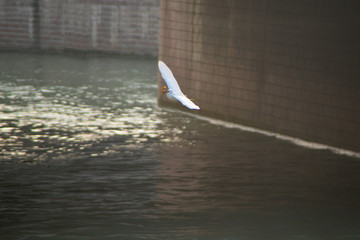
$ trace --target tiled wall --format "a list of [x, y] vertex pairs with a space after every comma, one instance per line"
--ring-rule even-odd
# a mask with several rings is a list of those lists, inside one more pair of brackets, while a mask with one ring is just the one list
[[[178, 80], [183, 91], [201, 107], [199, 114], [212, 116], [305, 139], [351, 150], [360, 151], [360, 13], [360, 1], [351, 0], [347, 1], [321, 0], [304, 1], [284, 0], [227, 0], [223, 1], [211, 0], [163, 0], [161, 4], [159, 58], [166, 62]], [[172, 104], [159, 94], [159, 103], [164, 105]], [[165, 84], [159, 79], [159, 86]], [[183, 107], [175, 103], [175, 107]]]
[[0, 0], [0, 49], [30, 49], [35, 48], [55, 50], [69, 50], [91, 51], [108, 52], [157, 56], [158, 52], [159, 8], [160, 0], [89, 0], [81, 1], [59, 0]]

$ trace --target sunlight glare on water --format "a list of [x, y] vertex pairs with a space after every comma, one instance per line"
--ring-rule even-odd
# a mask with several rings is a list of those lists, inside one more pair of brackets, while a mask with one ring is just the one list
[[307, 239], [360, 239], [360, 159], [335, 154], [326, 150], [314, 150], [300, 147], [273, 137], [224, 127], [175, 111], [171, 111], [157, 107], [157, 61], [153, 59], [108, 56], [35, 54], [2, 52], [0, 59], [0, 239], [100, 239], [212, 239], [217, 240], [240, 239], [250, 240]]
[[[154, 108], [156, 101], [156, 69], [148, 64], [149, 60], [138, 61], [133, 59], [122, 59], [118, 64], [114, 59], [62, 58], [54, 55], [49, 62], [43, 55], [25, 56], [11, 54], [15, 62], [9, 61], [2, 65], [2, 81], [0, 87], [2, 102], [0, 109], [5, 114], [1, 114], [1, 131], [3, 136], [1, 155], [11, 155], [22, 156], [28, 152], [40, 148], [49, 152], [57, 151], [62, 154], [70, 151], [76, 142], [91, 141], [112, 136], [119, 136], [123, 135], [132, 138], [127, 140], [137, 143], [145, 140], [158, 137], [162, 132], [156, 129], [156, 125], [162, 123]], [[32, 146], [16, 149], [8, 147], [17, 144], [22, 145], [25, 140]], [[65, 146], [61, 148], [51, 145], [56, 142]], [[38, 67], [32, 73], [31, 70], [34, 66]], [[25, 161], [30, 161], [27, 155]]]

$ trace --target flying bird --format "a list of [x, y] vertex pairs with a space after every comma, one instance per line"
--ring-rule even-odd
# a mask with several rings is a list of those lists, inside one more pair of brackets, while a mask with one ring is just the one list
[[183, 94], [172, 72], [164, 62], [160, 61], [159, 60], [158, 65], [161, 74], [167, 85], [167, 88], [165, 85], [162, 89], [161, 93], [164, 94], [166, 93], [166, 96], [171, 100], [176, 100], [180, 102], [185, 106], [190, 109], [198, 110], [201, 108], [195, 104], [187, 97]]

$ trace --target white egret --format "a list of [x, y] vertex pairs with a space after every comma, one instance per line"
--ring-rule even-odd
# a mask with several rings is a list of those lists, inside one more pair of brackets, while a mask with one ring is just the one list
[[[176, 100], [180, 102], [185, 106], [190, 109], [198, 110], [201, 108], [195, 104], [188, 98], [183, 94], [172, 72], [164, 62], [160, 61], [159, 60], [158, 65], [158, 66], [162, 76], [166, 83], [168, 87], [164, 86], [162, 89], [162, 94], [166, 93], [166, 96], [171, 100]], [[168, 88], [167, 90], [165, 89]]]

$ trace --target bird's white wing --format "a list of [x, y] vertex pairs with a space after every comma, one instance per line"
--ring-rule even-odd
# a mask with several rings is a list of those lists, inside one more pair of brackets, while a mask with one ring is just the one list
[[177, 99], [179, 101], [185, 106], [190, 109], [198, 110], [201, 108], [195, 104], [188, 98], [183, 94], [181, 93], [177, 94], [174, 94], [173, 97]]
[[166, 83], [169, 89], [169, 90], [173, 90], [175, 92], [182, 93], [178, 84], [172, 72], [167, 66], [164, 62], [160, 61], [158, 62], [158, 66], [162, 76]]

